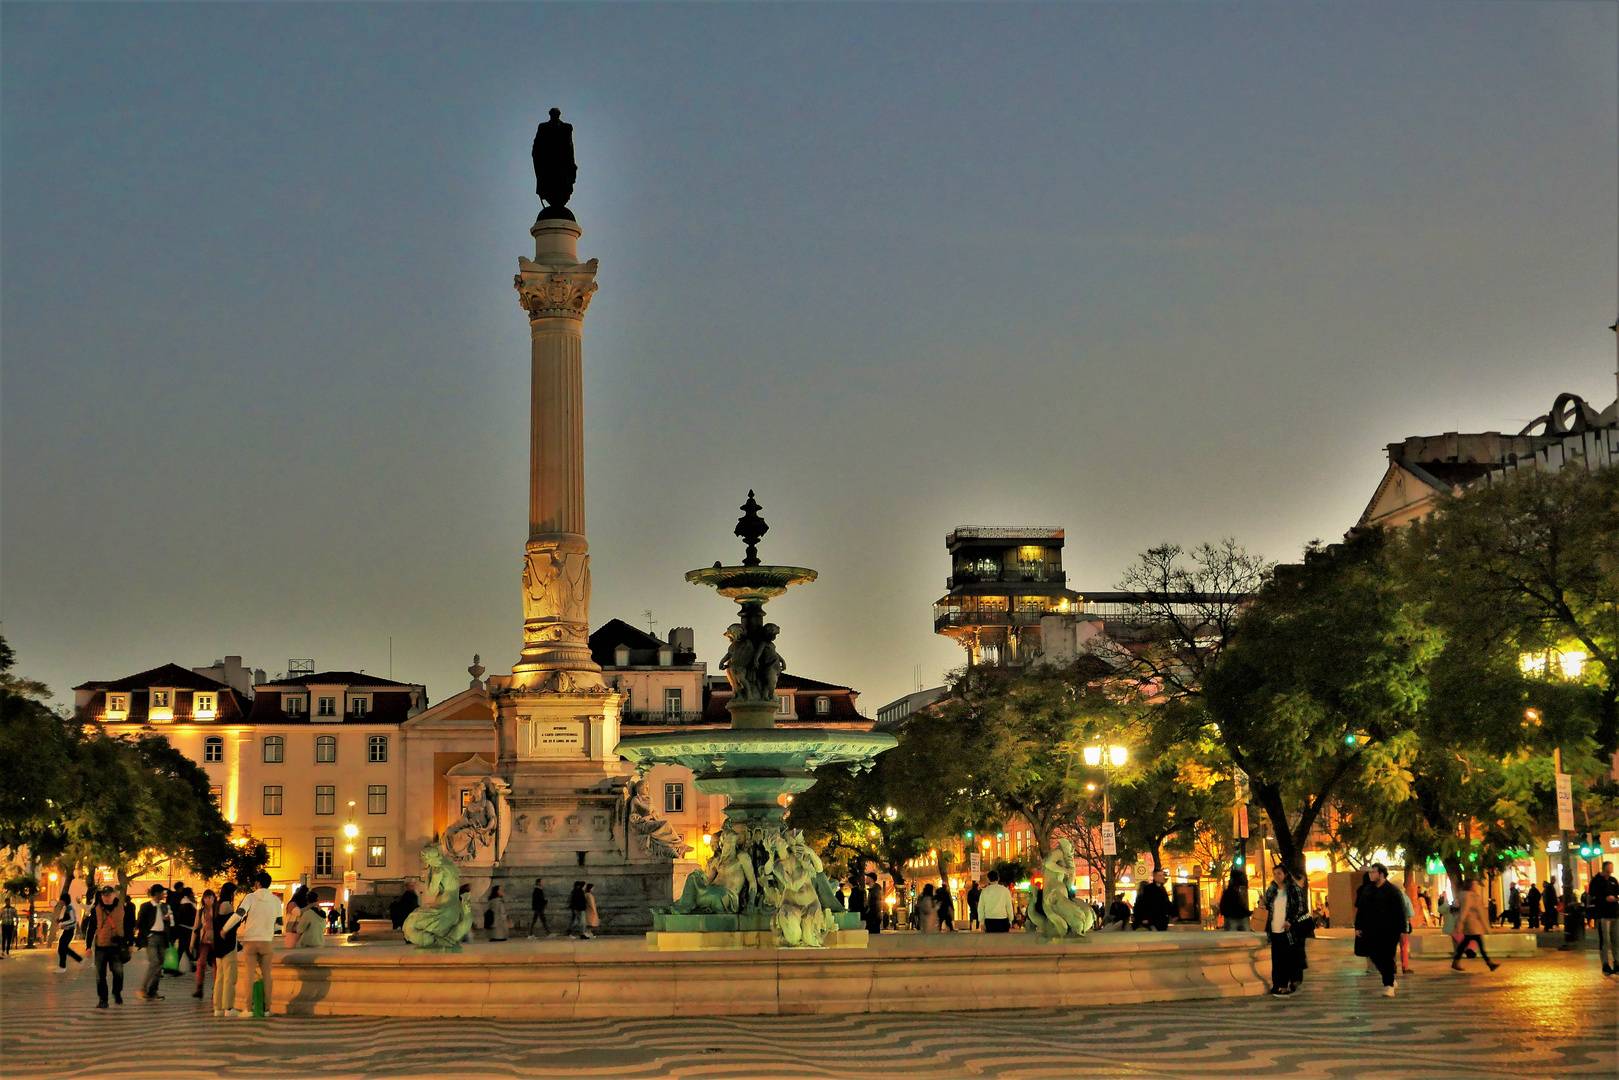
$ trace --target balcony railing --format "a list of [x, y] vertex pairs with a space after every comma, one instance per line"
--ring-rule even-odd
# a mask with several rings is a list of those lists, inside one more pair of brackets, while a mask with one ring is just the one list
[[956, 570], [946, 581], [946, 589], [951, 589], [961, 585], [991, 583], [1035, 583], [1066, 586], [1066, 574], [1062, 569], [1018, 569], [994, 571], [983, 571], [967, 569]]
[[941, 632], [947, 628], [985, 626], [1037, 626], [1044, 616], [1060, 613], [1041, 610], [979, 611], [945, 610], [935, 609], [935, 632]]
[[633, 710], [622, 713], [621, 720], [622, 724], [641, 726], [673, 726], [698, 724], [703, 721], [704, 713], [700, 711], [667, 712], [660, 710]]

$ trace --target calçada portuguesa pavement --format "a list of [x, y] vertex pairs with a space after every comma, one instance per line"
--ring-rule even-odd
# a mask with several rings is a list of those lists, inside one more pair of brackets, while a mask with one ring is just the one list
[[588, 1020], [554, 1023], [475, 1019], [288, 1018], [216, 1019], [190, 992], [190, 978], [165, 979], [165, 1001], [146, 1003], [134, 995], [145, 961], [129, 965], [124, 1006], [97, 1011], [93, 971], [87, 962], [57, 976], [53, 949], [22, 950], [0, 964], [0, 1074], [8, 1079], [294, 1077], [304, 1080], [519, 1077], [750, 1078], [1151, 1077], [1412, 1077], [1611, 1077], [1619, 1075], [1619, 979], [1602, 977], [1595, 952], [1542, 951], [1536, 959], [1508, 960], [1493, 974], [1474, 961], [1459, 975], [1444, 960], [1422, 959], [1391, 1001], [1380, 996], [1381, 985], [1340, 949], [1318, 943], [1304, 991], [1291, 998], [1240, 998], [1087, 1008], [920, 1014]]

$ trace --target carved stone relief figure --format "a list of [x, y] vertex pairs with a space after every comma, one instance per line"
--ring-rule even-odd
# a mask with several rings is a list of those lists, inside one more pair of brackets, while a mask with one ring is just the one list
[[495, 777], [487, 777], [480, 780], [472, 792], [472, 797], [458, 818], [444, 832], [442, 842], [444, 852], [457, 861], [476, 859], [479, 842], [490, 848], [496, 847], [499, 817], [497, 802], [506, 794], [504, 782]]
[[565, 551], [549, 546], [537, 546], [526, 553], [522, 576], [525, 621], [558, 620], [569, 622], [587, 621], [591, 584], [588, 554], [581, 552]]

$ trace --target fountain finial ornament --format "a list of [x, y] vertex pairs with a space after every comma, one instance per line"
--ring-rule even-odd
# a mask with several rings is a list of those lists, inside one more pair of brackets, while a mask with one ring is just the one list
[[769, 525], [757, 513], [763, 508], [756, 502], [754, 490], [750, 489], [747, 501], [739, 509], [744, 511], [735, 528], [735, 535], [742, 539], [746, 546], [746, 553], [742, 566], [759, 566], [761, 561], [757, 554], [757, 545], [769, 529]]
[[560, 110], [552, 107], [549, 111], [549, 119], [539, 124], [532, 146], [532, 158], [536, 179], [536, 192], [545, 205], [540, 214], [541, 219], [549, 218], [576, 219], [565, 207], [572, 195], [577, 173], [572, 137], [573, 125], [562, 122]]

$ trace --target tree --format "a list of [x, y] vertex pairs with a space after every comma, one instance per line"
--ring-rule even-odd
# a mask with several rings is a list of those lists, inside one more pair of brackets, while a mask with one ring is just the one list
[[[1312, 829], [1345, 782], [1376, 761], [1367, 752], [1409, 730], [1426, 697], [1425, 666], [1438, 650], [1439, 636], [1423, 624], [1390, 565], [1385, 536], [1379, 530], [1355, 530], [1340, 545], [1307, 547], [1301, 565], [1277, 568], [1266, 581], [1201, 684], [1211, 735], [1220, 741], [1272, 824], [1280, 857], [1299, 878], [1304, 876], [1303, 850]], [[1182, 723], [1200, 722], [1194, 712], [1182, 711]]]
[[795, 796], [788, 816], [791, 827], [802, 829], [813, 844], [818, 841], [823, 858], [830, 862], [848, 861], [851, 876], [868, 860], [889, 873], [897, 886], [905, 882], [904, 864], [927, 850], [927, 843], [913, 818], [892, 806], [888, 790], [895, 786], [896, 764], [888, 760], [894, 749], [878, 757], [872, 769], [852, 776], [845, 765], [824, 766], [816, 771], [817, 785]]
[[1440, 497], [1433, 516], [1410, 527], [1407, 569], [1434, 604], [1436, 617], [1468, 646], [1492, 651], [1506, 644], [1524, 655], [1574, 647], [1585, 653], [1597, 708], [1594, 738], [1601, 753], [1611, 756], [1619, 747], [1619, 514], [1619, 468], [1586, 470], [1570, 467], [1553, 474], [1527, 470], [1512, 473], [1503, 481]]
[[[75, 745], [79, 737], [77, 725], [56, 715], [43, 702], [52, 695], [44, 684], [18, 676], [14, 671], [15, 652], [0, 635], [0, 847], [14, 855], [26, 849], [32, 866], [57, 861], [65, 845], [65, 811], [78, 796], [77, 774], [73, 766]], [[29, 896], [28, 945], [33, 943], [35, 889]]]

